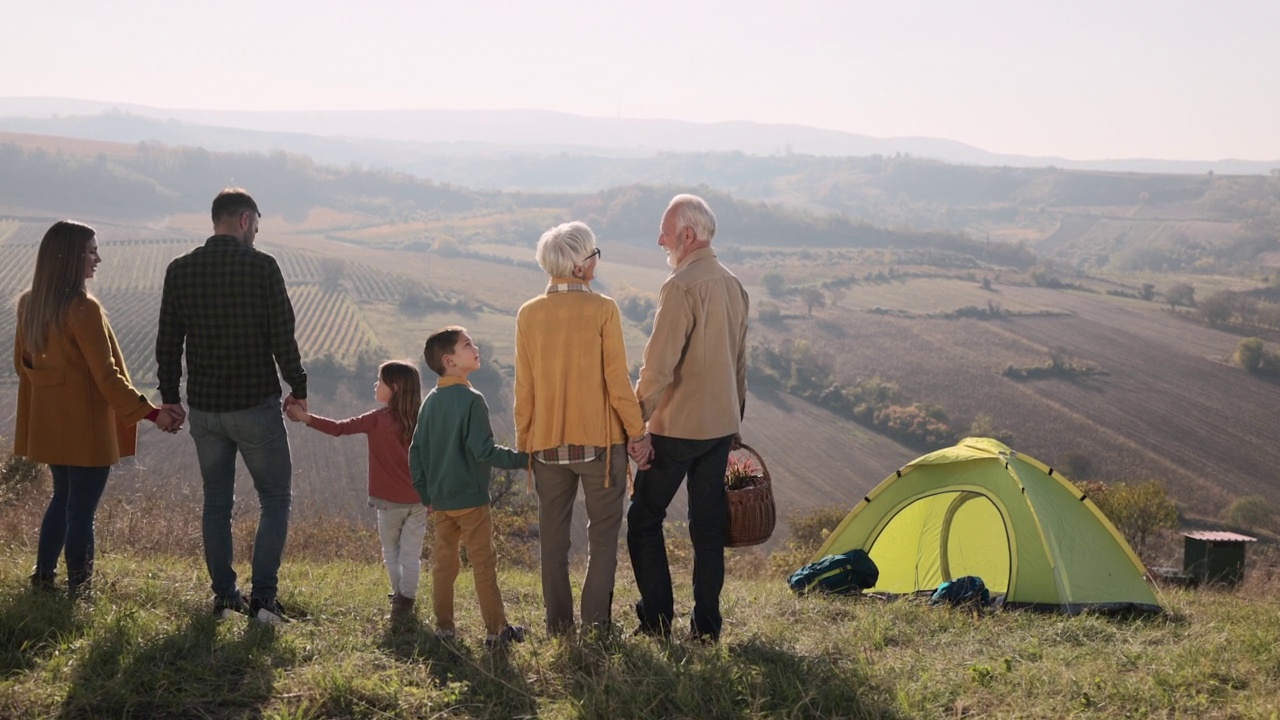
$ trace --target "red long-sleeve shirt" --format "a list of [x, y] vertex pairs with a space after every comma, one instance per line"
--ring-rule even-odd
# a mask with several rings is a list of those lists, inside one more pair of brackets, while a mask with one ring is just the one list
[[397, 503], [408, 504], [420, 504], [421, 500], [412, 484], [408, 461], [409, 443], [403, 440], [403, 426], [386, 406], [352, 418], [338, 421], [312, 414], [309, 427], [332, 436], [365, 434], [368, 442], [368, 491], [370, 496]]

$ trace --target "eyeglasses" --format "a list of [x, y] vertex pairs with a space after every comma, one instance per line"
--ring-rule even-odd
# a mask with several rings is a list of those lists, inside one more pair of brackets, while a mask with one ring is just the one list
[[599, 258], [602, 256], [601, 249], [597, 247], [585, 258], [581, 262], [580, 264], [584, 264], [594, 258]]

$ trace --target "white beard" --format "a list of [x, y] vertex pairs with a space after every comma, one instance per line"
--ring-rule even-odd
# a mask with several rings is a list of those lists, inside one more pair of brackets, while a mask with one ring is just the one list
[[677, 256], [684, 252], [684, 247], [682, 244], [680, 247], [674, 248], [667, 248], [667, 254], [666, 261], [669, 267], [673, 269], [678, 266]]

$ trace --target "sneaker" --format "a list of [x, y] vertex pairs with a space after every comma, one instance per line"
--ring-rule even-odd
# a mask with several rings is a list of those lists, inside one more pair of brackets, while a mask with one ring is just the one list
[[486, 648], [491, 650], [501, 648], [513, 643], [523, 643], [525, 640], [526, 628], [522, 626], [508, 624], [496, 635], [490, 635], [486, 638], [485, 643]]
[[216, 619], [220, 621], [224, 621], [231, 618], [236, 614], [250, 616], [250, 605], [243, 595], [238, 594], [233, 598], [228, 598], [216, 597], [214, 603], [213, 610], [213, 614]]
[[258, 622], [271, 625], [289, 624], [291, 621], [276, 598], [264, 600], [257, 598], [252, 598], [250, 604], [250, 618]]

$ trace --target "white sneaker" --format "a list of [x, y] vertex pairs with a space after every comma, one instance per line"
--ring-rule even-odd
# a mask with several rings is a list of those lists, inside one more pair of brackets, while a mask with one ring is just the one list
[[285, 613], [277, 599], [261, 600], [253, 597], [250, 604], [250, 616], [252, 620], [271, 625], [280, 625], [292, 622]]

